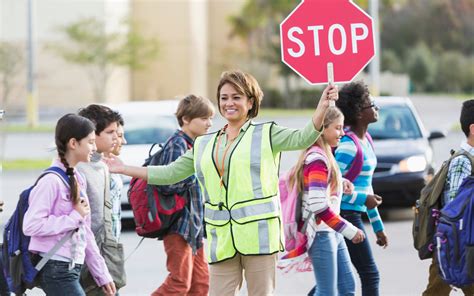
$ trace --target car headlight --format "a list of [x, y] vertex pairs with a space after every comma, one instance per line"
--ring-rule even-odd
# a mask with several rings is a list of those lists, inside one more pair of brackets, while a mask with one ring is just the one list
[[398, 165], [399, 169], [399, 172], [405, 173], [412, 172], [418, 172], [423, 171], [426, 169], [427, 163], [426, 159], [424, 155], [415, 155], [417, 156], [412, 156], [407, 158], [400, 161]]

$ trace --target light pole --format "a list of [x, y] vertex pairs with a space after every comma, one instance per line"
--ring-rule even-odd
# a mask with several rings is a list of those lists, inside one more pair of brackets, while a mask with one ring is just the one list
[[27, 62], [27, 105], [26, 107], [28, 127], [34, 127], [38, 125], [38, 103], [36, 94], [35, 81], [35, 63], [34, 59], [35, 55], [34, 51], [33, 24], [33, 0], [27, 0]]
[[369, 65], [370, 81], [370, 91], [372, 95], [376, 96], [380, 96], [380, 58], [381, 54], [380, 49], [380, 37], [379, 14], [379, 0], [369, 0], [369, 12], [373, 19], [374, 25], [374, 30], [376, 53], [373, 59]]

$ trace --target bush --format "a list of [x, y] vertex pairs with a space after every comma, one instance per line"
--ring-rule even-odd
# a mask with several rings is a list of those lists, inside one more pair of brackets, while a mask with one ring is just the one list
[[472, 90], [473, 76], [472, 78], [473, 66], [472, 59], [467, 58], [458, 52], [450, 51], [441, 54], [438, 60], [437, 69], [434, 81], [435, 83], [435, 91], [452, 92], [458, 93], [459, 92]]
[[411, 51], [408, 54], [406, 65], [411, 81], [413, 82], [415, 91], [425, 91], [430, 88], [433, 82], [434, 75], [436, 67], [436, 63], [433, 58], [430, 50], [425, 43], [421, 42]]
[[403, 73], [404, 71], [403, 66], [398, 56], [393, 50], [387, 49], [382, 52], [381, 59], [381, 68], [382, 72], [385, 71], [389, 71], [393, 73]]

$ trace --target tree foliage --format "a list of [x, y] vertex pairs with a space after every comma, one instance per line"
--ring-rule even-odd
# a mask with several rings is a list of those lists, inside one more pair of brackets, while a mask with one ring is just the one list
[[84, 66], [87, 71], [90, 80], [93, 86], [94, 93], [94, 97], [97, 101], [101, 101], [105, 99], [105, 91], [107, 83], [111, 75], [117, 66], [122, 66], [132, 69], [140, 69], [146, 66], [149, 60], [155, 58], [158, 54], [158, 41], [155, 39], [148, 39], [139, 33], [138, 29], [136, 24], [127, 20], [122, 22], [116, 31], [111, 32], [107, 31], [103, 21], [93, 18], [84, 18], [60, 28], [60, 32], [68, 39], [68, 44], [60, 44], [50, 45], [47, 47], [68, 62]]
[[[473, 70], [469, 68], [472, 64], [474, 49], [474, 0], [379, 0], [379, 16], [381, 33], [382, 63], [382, 69], [390, 70], [396, 73], [409, 73], [417, 91], [447, 91], [446, 83], [440, 85], [440, 80], [447, 79], [457, 79], [460, 74], [456, 75], [446, 68], [446, 61], [457, 62], [462, 59], [464, 63], [460, 65], [459, 73], [464, 73], [462, 86], [451, 88], [472, 91], [473, 87], [472, 76]], [[300, 2], [299, 0], [247, 0], [239, 14], [234, 16], [230, 20], [232, 27], [232, 37], [240, 38], [247, 46], [250, 57], [277, 66], [281, 75], [286, 78], [293, 74], [292, 70], [281, 62], [280, 51], [279, 25], [284, 19]], [[368, 11], [370, 0], [355, 0], [354, 2], [364, 9]], [[458, 52], [457, 58], [453, 58], [453, 52]], [[445, 77], [435, 79], [435, 70], [438, 77]], [[466, 82], [470, 77], [472, 82]]]
[[14, 86], [16, 77], [22, 68], [23, 66], [24, 58], [21, 50], [19, 47], [7, 42], [0, 42], [0, 74], [1, 82], [0, 107], [5, 106], [9, 99]]

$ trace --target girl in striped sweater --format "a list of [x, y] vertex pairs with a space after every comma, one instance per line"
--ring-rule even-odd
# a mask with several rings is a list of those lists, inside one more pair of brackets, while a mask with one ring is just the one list
[[359, 243], [365, 239], [363, 232], [339, 216], [341, 197], [344, 188], [344, 193], [350, 193], [353, 188], [351, 183], [346, 180], [342, 180], [339, 169], [330, 149], [336, 146], [344, 134], [343, 127], [343, 115], [337, 107], [329, 107], [326, 112], [323, 125], [324, 129], [322, 135], [312, 147], [302, 153], [295, 167], [295, 173], [290, 179], [290, 185], [296, 184], [298, 191], [302, 193], [302, 209], [304, 222], [308, 219], [306, 231], [308, 239], [308, 253], [311, 258], [316, 279], [316, 288], [313, 295], [355, 295], [355, 280], [352, 272], [348, 250], [344, 241], [344, 237], [355, 243]]

